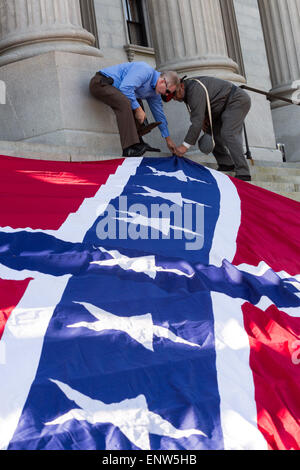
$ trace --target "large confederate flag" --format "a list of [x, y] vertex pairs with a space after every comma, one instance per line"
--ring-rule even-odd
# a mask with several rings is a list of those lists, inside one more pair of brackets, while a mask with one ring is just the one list
[[300, 449], [300, 204], [183, 159], [174, 158], [142, 158], [112, 160], [95, 163], [72, 163], [50, 162], [1, 156], [0, 164], [0, 449], [107, 449], [111, 450], [282, 449]]

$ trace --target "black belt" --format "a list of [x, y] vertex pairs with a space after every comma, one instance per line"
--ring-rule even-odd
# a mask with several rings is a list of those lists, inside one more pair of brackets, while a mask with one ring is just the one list
[[100, 72], [95, 72], [97, 73], [95, 74], [100, 76], [102, 81], [105, 83], [112, 85], [113, 85], [114, 81], [111, 77], [107, 76]]

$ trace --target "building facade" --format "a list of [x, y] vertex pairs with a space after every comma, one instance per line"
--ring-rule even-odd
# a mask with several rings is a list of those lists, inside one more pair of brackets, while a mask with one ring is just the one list
[[[182, 76], [211, 75], [270, 92], [274, 97], [271, 102], [263, 95], [251, 92], [252, 106], [246, 122], [247, 134], [253, 157], [262, 160], [282, 160], [282, 154], [276, 147], [284, 143], [286, 160], [300, 161], [300, 107], [277, 99], [276, 94], [291, 99], [297, 104], [300, 97], [300, 0], [0, 0], [0, 79], [6, 84], [6, 102], [1, 106], [0, 121], [0, 140], [19, 141], [85, 148], [87, 152], [117, 156], [121, 151], [115, 119], [110, 109], [89, 95], [89, 81], [100, 68], [121, 62], [143, 60], [160, 70], [175, 70]], [[189, 124], [189, 117], [184, 104], [172, 102], [165, 105], [171, 136], [177, 144], [181, 143]], [[165, 145], [157, 128], [146, 140], [166, 151]]]

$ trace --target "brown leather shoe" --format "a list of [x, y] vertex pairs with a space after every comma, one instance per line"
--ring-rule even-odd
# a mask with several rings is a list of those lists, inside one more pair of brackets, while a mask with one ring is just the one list
[[160, 122], [152, 122], [154, 123], [147, 124], [143, 124], [138, 130], [138, 134], [139, 136], [143, 136], [147, 134], [153, 130], [153, 129], [157, 127], [162, 123]]

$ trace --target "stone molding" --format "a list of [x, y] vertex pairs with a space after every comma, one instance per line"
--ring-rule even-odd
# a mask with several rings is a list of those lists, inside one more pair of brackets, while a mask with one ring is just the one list
[[[187, 73], [195, 75], [205, 73], [218, 76], [237, 82], [245, 82], [244, 78], [240, 75], [238, 66], [228, 55], [223, 19], [219, 0], [174, 0], [149, 0], [148, 6], [152, 29], [153, 40], [156, 53], [157, 65], [160, 70], [175, 70], [182, 73]], [[158, 10], [160, 14], [156, 15]]]
[[103, 56], [97, 48], [93, 47], [95, 43], [95, 37], [89, 32], [82, 27], [80, 5], [78, 0], [48, 0], [45, 2], [42, 0], [17, 0], [13, 2], [10, 0], [0, 0], [0, 66], [55, 50], [97, 56]]
[[155, 52], [153, 48], [130, 44], [127, 44], [123, 46], [127, 54], [128, 60], [129, 62], [133, 62], [136, 58], [138, 56], [148, 56], [153, 58], [154, 60], [155, 56]]

